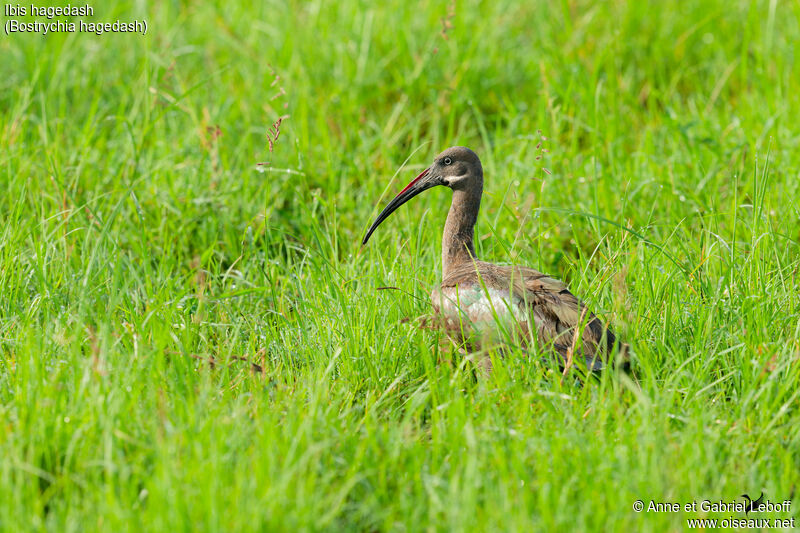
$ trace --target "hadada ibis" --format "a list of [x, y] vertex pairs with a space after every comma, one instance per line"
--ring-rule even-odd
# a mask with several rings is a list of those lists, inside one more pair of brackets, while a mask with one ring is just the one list
[[446, 221], [442, 241], [442, 284], [431, 292], [435, 326], [442, 328], [455, 345], [471, 354], [483, 354], [482, 366], [490, 371], [491, 363], [485, 354], [492, 349], [499, 349], [501, 354], [514, 344], [527, 351], [534, 342], [542, 353], [554, 352], [559, 357], [564, 372], [582, 358], [589, 371], [598, 371], [616, 361], [627, 367], [626, 345], [619, 345], [615, 334], [559, 281], [531, 268], [516, 266], [501, 266], [477, 260], [474, 244], [474, 231], [483, 192], [483, 169], [478, 156], [470, 149], [463, 147], [451, 147], [441, 153], [383, 209], [367, 232], [362, 244], [366, 244], [375, 229], [400, 206], [424, 191], [436, 186], [446, 186], [452, 190], [452, 201]]

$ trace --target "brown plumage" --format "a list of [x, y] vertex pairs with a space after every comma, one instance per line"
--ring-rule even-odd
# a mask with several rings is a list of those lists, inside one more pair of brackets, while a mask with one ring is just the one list
[[[559, 355], [565, 372], [580, 358], [588, 370], [599, 371], [612, 361], [612, 354], [617, 351], [616, 361], [627, 367], [627, 350], [625, 345], [617, 346], [616, 336], [567, 289], [566, 285], [531, 268], [515, 266], [500, 266], [477, 260], [474, 248], [474, 228], [479, 210], [483, 187], [483, 170], [478, 156], [468, 148], [452, 147], [438, 155], [431, 166], [426, 169], [395, 197], [378, 216], [363, 240], [364, 245], [379, 224], [401, 205], [420, 193], [434, 186], [443, 185], [453, 189], [453, 199], [445, 225], [442, 243], [443, 280], [441, 286], [433, 290], [431, 296], [434, 312], [434, 325], [444, 329], [451, 340], [460, 348], [470, 353], [484, 353], [489, 349], [519, 346], [524, 349], [535, 343], [541, 351], [552, 351]], [[484, 357], [484, 367], [490, 361]]]

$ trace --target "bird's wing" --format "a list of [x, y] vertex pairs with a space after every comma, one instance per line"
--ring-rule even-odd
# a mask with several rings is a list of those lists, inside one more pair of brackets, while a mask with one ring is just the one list
[[[564, 283], [533, 269], [515, 266], [516, 276], [522, 278], [524, 286], [524, 297], [532, 311], [538, 334], [547, 342], [553, 342], [554, 348], [566, 358], [569, 352], [582, 354], [589, 369], [600, 370], [604, 366], [603, 361], [613, 348], [616, 340], [614, 333], [609, 329], [587, 308], [585, 304], [570, 292]], [[582, 327], [581, 335], [576, 335], [575, 327]]]

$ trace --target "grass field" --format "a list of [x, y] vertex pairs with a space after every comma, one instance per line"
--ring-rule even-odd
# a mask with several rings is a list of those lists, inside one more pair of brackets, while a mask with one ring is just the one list
[[[0, 527], [4, 531], [494, 530], [631, 531], [684, 530], [689, 518], [744, 518], [744, 512], [701, 512], [699, 501], [742, 501], [742, 492], [778, 502], [793, 498], [800, 478], [800, 56], [800, 9], [796, 2], [459, 2], [341, 1], [253, 2], [165, 2], [94, 3], [93, 22], [147, 20], [147, 34], [4, 34], [0, 40]], [[504, 360], [483, 380], [436, 336], [403, 320], [428, 313], [427, 294], [440, 279], [440, 238], [450, 193], [437, 188], [400, 209], [362, 250], [359, 241], [380, 207], [441, 150], [456, 143], [474, 148], [485, 164], [486, 188], [476, 235], [479, 256], [492, 262], [525, 264], [561, 278], [632, 346], [639, 387], [611, 372], [584, 384], [517, 353]], [[696, 512], [633, 512], [635, 500], [699, 504]], [[749, 514], [772, 519], [800, 516], [798, 500], [788, 512]], [[272, 149], [267, 132], [285, 114]]]

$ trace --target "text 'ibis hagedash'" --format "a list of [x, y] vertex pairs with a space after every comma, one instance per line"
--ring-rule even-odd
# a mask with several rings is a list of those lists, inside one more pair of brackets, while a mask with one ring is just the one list
[[513, 344], [528, 349], [534, 342], [543, 352], [552, 351], [559, 356], [565, 371], [580, 357], [588, 370], [599, 371], [612, 362], [612, 354], [617, 352], [619, 363], [627, 360], [625, 346], [617, 346], [616, 336], [568, 290], [565, 284], [531, 268], [516, 266], [500, 266], [478, 260], [475, 253], [474, 232], [483, 192], [483, 169], [478, 156], [470, 149], [463, 147], [451, 147], [437, 156], [432, 164], [407, 185], [380, 213], [364, 237], [363, 244], [367, 243], [374, 230], [400, 206], [424, 191], [436, 186], [446, 186], [452, 190], [452, 201], [446, 221], [442, 241], [442, 284], [430, 294], [436, 322], [457, 346], [472, 354], [495, 348], [502, 350]]

